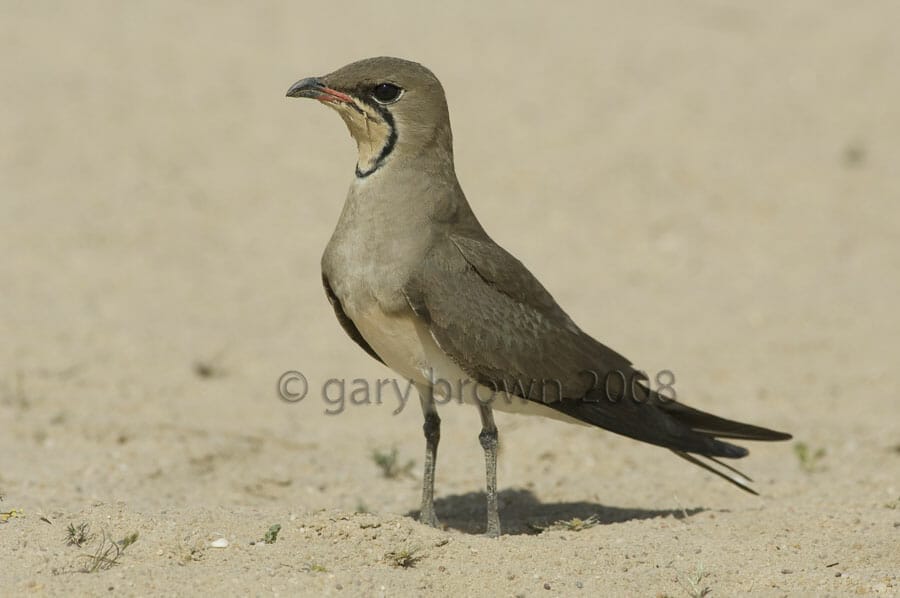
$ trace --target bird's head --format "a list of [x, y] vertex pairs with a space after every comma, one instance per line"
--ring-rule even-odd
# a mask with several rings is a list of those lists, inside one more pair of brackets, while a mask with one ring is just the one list
[[365, 177], [375, 172], [389, 161], [411, 159], [438, 152], [437, 159], [452, 162], [452, 143], [447, 105], [443, 89], [437, 78], [425, 67], [417, 63], [397, 58], [379, 57], [366, 59], [347, 65], [325, 76], [305, 78], [290, 87], [286, 96], [316, 99], [337, 111], [345, 122], [358, 147], [357, 177]]

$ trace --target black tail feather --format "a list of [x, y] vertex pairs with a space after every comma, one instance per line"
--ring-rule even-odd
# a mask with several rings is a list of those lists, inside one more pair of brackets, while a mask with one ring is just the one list
[[601, 399], [563, 400], [547, 405], [576, 419], [635, 439], [671, 449], [710, 457], [741, 458], [748, 454], [747, 449], [718, 439], [721, 438], [765, 441], [784, 440], [792, 437], [788, 434], [719, 417], [652, 394], [648, 400], [638, 401], [627, 399], [612, 401]]
[[715, 437], [761, 441], [778, 441], [791, 439], [793, 437], [789, 434], [749, 424], [733, 421], [704, 412], [674, 401], [662, 401], [658, 402], [658, 407], [679, 421], [690, 427], [693, 431], [710, 435]]
[[754, 495], [759, 495], [749, 484], [752, 483], [752, 479], [733, 467], [725, 464], [712, 457], [705, 457], [728, 471], [724, 471], [720, 470], [702, 461], [696, 457], [683, 451], [673, 450], [672, 452], [678, 456], [716, 475], [743, 490]]
[[[716, 459], [718, 457], [733, 459], [746, 456], [749, 452], [746, 448], [723, 441], [719, 438], [761, 441], [790, 440], [790, 434], [722, 418], [661, 397], [653, 393], [646, 401], [635, 401], [627, 399], [616, 401], [583, 399], [579, 400], [563, 400], [547, 405], [571, 417], [622, 435], [670, 449], [678, 456], [724, 479], [747, 492], [757, 494], [750, 486], [751, 479], [736, 469]], [[698, 457], [705, 458], [713, 464], [701, 461]]]

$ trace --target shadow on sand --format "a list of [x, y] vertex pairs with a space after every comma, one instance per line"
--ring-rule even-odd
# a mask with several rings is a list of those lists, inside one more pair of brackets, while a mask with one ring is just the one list
[[[703, 512], [705, 508], [653, 510], [614, 507], [590, 502], [569, 502], [541, 503], [530, 490], [508, 489], [500, 492], [498, 497], [500, 508], [502, 533], [512, 535], [540, 533], [541, 529], [558, 521], [565, 521], [577, 518], [584, 520], [593, 515], [601, 525], [662, 517], [672, 517], [681, 519]], [[435, 509], [440, 522], [449, 528], [472, 534], [484, 533], [486, 514], [486, 496], [484, 492], [471, 492], [466, 494], [443, 497], [435, 500]], [[419, 510], [406, 513], [409, 517], [418, 518]]]

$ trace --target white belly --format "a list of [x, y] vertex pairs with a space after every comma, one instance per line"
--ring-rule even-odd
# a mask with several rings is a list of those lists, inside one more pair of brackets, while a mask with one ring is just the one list
[[356, 313], [348, 313], [362, 336], [388, 366], [401, 376], [418, 384], [429, 384], [427, 373], [430, 367], [421, 338], [424, 334], [430, 336], [424, 325], [410, 312], [399, 315], [389, 315], [384, 313], [374, 302], [367, 310]]
[[494, 393], [491, 389], [476, 383], [438, 346], [425, 324], [410, 311], [399, 315], [387, 315], [374, 304], [364, 312], [349, 314], [363, 337], [388, 366], [401, 376], [419, 385], [432, 386], [435, 394], [445, 398], [441, 403], [453, 401], [470, 404], [489, 404], [494, 410], [529, 415], [536, 415], [573, 423], [587, 425], [543, 404], [508, 395], [502, 392]]

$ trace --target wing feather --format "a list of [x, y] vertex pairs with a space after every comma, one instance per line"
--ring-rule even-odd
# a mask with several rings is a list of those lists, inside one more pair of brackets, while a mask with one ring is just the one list
[[[630, 361], [580, 330], [522, 263], [481, 233], [474, 235], [449, 235], [436, 241], [404, 292], [412, 309], [426, 321], [437, 344], [477, 383], [534, 401], [540, 401], [565, 414], [625, 436], [669, 448], [698, 466], [710, 469], [709, 465], [684, 455], [688, 452], [710, 457], [740, 458], [748, 454], [746, 449], [717, 439], [721, 437], [754, 440], [784, 440], [791, 435], [721, 418], [647, 393], [643, 402], [627, 398], [617, 403], [607, 399], [597, 384], [613, 373], [631, 381], [639, 374]], [[743, 487], [733, 475], [713, 472]]]

